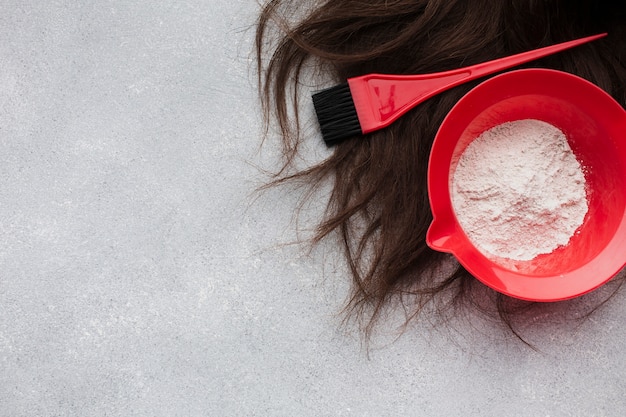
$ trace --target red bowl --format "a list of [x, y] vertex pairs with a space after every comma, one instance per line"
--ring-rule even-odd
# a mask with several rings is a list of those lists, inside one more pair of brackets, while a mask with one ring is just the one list
[[[537, 301], [557, 301], [575, 297], [588, 292], [607, 282], [626, 265], [626, 111], [607, 93], [592, 83], [568, 73], [544, 69], [523, 69], [498, 75], [480, 84], [465, 95], [452, 109], [440, 126], [431, 150], [428, 169], [428, 190], [433, 219], [426, 237], [427, 244], [435, 250], [452, 253], [471, 274], [488, 286], [500, 292], [516, 298]], [[451, 199], [451, 178], [460, 156], [471, 141], [490, 128], [505, 122], [523, 119], [538, 119], [554, 125], [564, 132], [575, 155], [584, 168], [589, 209], [582, 225], [567, 245], [529, 261], [495, 260], [484, 255], [469, 239], [459, 224], [453, 209]]]

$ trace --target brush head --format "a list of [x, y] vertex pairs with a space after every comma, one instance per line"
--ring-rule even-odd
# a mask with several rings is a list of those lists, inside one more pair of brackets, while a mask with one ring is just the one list
[[348, 83], [344, 83], [321, 91], [316, 93], [312, 96], [313, 102], [324, 140], [327, 145], [331, 146], [348, 137], [360, 134], [362, 134], [362, 130]]

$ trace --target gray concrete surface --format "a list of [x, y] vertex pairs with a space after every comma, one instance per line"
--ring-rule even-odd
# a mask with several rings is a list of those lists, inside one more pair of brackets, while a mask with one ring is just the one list
[[[448, 326], [414, 325], [396, 341], [399, 313], [392, 313], [366, 351], [353, 327], [342, 327], [338, 312], [347, 293], [347, 276], [331, 241], [312, 251], [290, 243], [305, 235], [323, 208], [323, 198], [317, 199], [295, 220], [299, 192], [288, 187], [257, 195], [253, 190], [267, 179], [259, 168], [276, 169], [278, 153], [272, 139], [259, 151], [260, 125], [251, 57], [254, 16], [258, 7], [254, 0], [127, 1], [1, 0], [0, 12], [0, 416], [622, 416], [626, 414], [625, 296], [622, 290], [587, 321], [566, 320], [611, 288], [563, 305], [547, 307], [529, 318], [523, 329], [538, 351], [515, 342], [498, 324], [473, 314], [452, 320]], [[319, 140], [312, 140], [306, 157], [316, 160], [326, 152]]]

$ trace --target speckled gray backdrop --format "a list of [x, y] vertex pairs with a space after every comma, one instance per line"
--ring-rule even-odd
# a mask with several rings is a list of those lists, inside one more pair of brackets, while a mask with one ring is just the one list
[[[449, 328], [435, 329], [425, 323], [411, 327], [395, 341], [400, 315], [392, 313], [367, 351], [351, 326], [343, 327], [337, 314], [348, 291], [346, 273], [330, 241], [312, 251], [292, 242], [305, 237], [323, 208], [323, 192], [295, 219], [299, 191], [288, 187], [257, 194], [253, 191], [267, 179], [262, 170], [277, 168], [276, 143], [271, 134], [266, 147], [259, 149], [261, 131], [251, 56], [254, 16], [259, 6], [252, 0], [130, 1], [0, 0], [0, 416], [11, 416], [622, 416], [626, 414], [625, 297], [621, 291], [586, 322], [563, 322], [562, 315], [581, 310], [595, 295], [531, 317], [524, 331], [539, 350], [531, 350], [514, 341], [495, 323], [474, 316], [454, 320]], [[308, 163], [324, 156], [326, 150], [313, 134], [307, 152]]]

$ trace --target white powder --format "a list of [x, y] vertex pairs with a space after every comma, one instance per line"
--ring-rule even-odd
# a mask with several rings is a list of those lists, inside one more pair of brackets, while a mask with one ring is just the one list
[[500, 124], [486, 131], [473, 141], [462, 154], [454, 173], [451, 187], [453, 208], [461, 226], [471, 240], [484, 254], [515, 260], [530, 260], [541, 254], [546, 254], [567, 243], [583, 221], [588, 209], [584, 174], [568, 143], [565, 135], [553, 125], [535, 119], [527, 119]]

